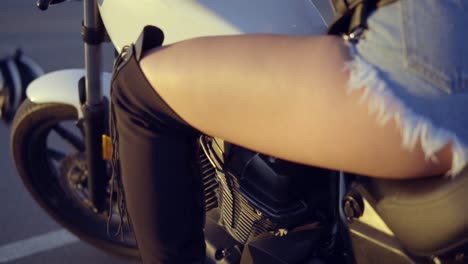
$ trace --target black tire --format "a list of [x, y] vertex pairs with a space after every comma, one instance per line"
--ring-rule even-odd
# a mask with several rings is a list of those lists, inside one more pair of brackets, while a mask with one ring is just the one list
[[[126, 228], [123, 241], [120, 235], [116, 237], [107, 235], [107, 213], [95, 213], [86, 200], [86, 179], [80, 179], [84, 184], [74, 184], [75, 180], [71, 181], [70, 175], [75, 175], [72, 171], [75, 167], [68, 165], [75, 162], [81, 166], [87, 163], [79, 161], [84, 159], [84, 147], [81, 130], [77, 129], [78, 133], [67, 134], [69, 129], [65, 128], [65, 135], [62, 130], [67, 122], [78, 124], [77, 111], [73, 106], [59, 103], [44, 103], [38, 104], [26, 99], [18, 109], [13, 122], [11, 137], [11, 144], [12, 154], [18, 173], [28, 190], [43, 209], [57, 222], [82, 240], [110, 253], [125, 257], [138, 258], [138, 253], [132, 232]], [[55, 150], [51, 138], [51, 134], [58, 135], [65, 142], [72, 146], [71, 154]], [[119, 215], [111, 221], [112, 230], [117, 230]], [[85, 175], [84, 172], [76, 175]]]

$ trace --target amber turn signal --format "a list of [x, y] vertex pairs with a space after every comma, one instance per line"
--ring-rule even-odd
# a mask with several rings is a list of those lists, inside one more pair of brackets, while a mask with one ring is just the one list
[[112, 156], [112, 142], [111, 137], [105, 134], [103, 134], [102, 137], [102, 156], [104, 160], [111, 160]]

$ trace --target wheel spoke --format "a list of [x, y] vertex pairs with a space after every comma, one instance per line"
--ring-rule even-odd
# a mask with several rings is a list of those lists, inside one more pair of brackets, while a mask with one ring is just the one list
[[57, 125], [52, 129], [64, 140], [74, 149], [80, 152], [84, 151], [85, 150], [85, 146], [83, 142], [80, 137], [77, 136], [71, 132], [59, 125]]
[[55, 161], [59, 161], [65, 158], [66, 156], [66, 154], [64, 153], [51, 148], [48, 148], [47, 150], [47, 154], [51, 159]]

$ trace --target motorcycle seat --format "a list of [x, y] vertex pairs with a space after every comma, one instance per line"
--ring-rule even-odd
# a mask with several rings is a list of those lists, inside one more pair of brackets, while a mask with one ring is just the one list
[[441, 255], [468, 243], [468, 165], [463, 171], [453, 178], [443, 177], [438, 177], [410, 180], [369, 179], [368, 183], [364, 185], [371, 201], [369, 201], [383, 220], [395, 235], [402, 245], [410, 252], [416, 255], [423, 256]]

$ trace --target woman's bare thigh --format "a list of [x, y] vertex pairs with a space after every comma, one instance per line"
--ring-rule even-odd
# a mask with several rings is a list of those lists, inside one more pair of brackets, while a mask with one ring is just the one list
[[141, 67], [149, 81], [164, 100], [187, 122], [203, 132], [269, 155], [305, 164], [381, 177], [401, 178], [434, 175], [446, 172], [452, 163], [448, 145], [438, 153], [439, 163], [427, 162], [419, 145], [412, 152], [402, 148], [400, 133], [392, 121], [382, 128], [377, 125], [376, 118], [368, 113], [366, 104], [359, 104], [360, 92], [347, 95], [346, 90], [349, 73], [344, 70], [344, 63], [350, 59], [348, 49], [340, 38], [330, 36], [312, 37], [298, 37], [263, 35], [198, 38], [178, 43], [168, 47], [149, 52], [141, 61]]

